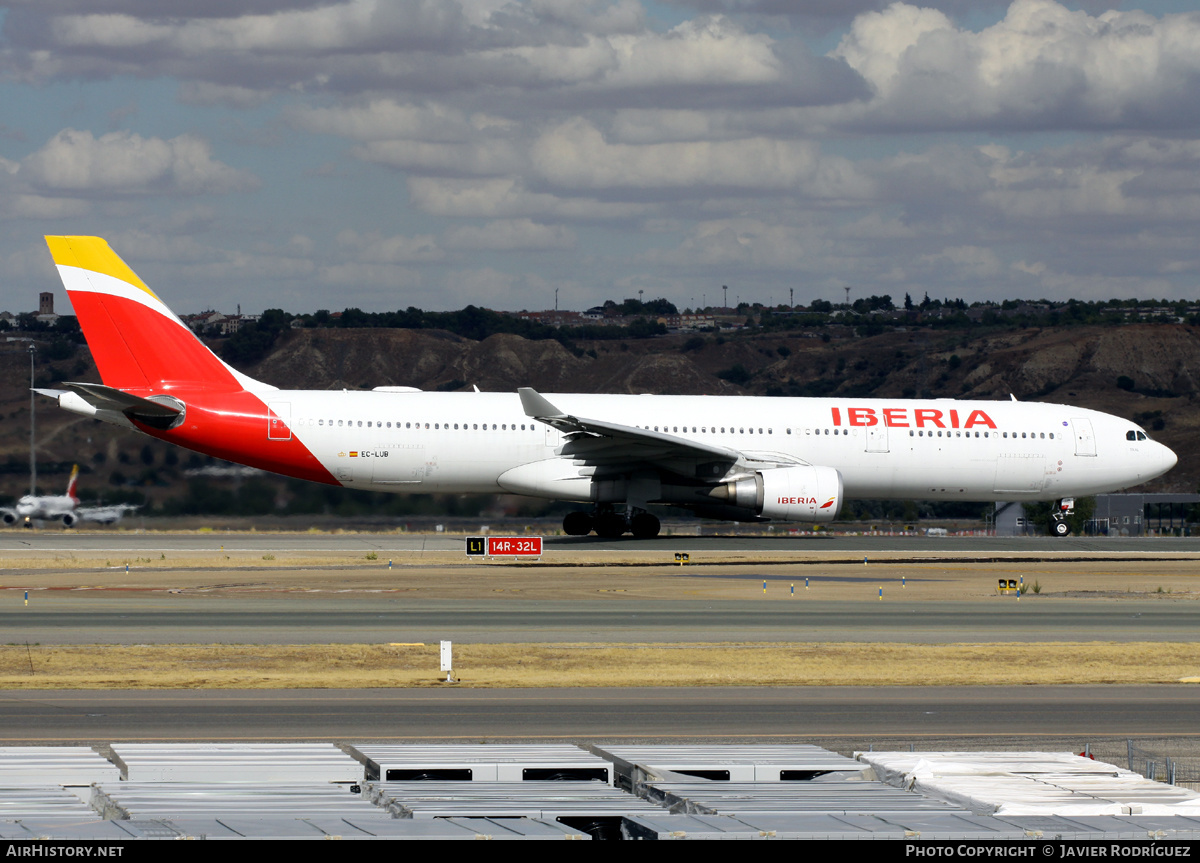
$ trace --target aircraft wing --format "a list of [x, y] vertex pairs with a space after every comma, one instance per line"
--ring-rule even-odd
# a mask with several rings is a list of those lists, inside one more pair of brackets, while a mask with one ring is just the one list
[[532, 388], [518, 388], [525, 415], [564, 432], [566, 439], [559, 452], [561, 456], [595, 469], [593, 475], [627, 470], [641, 466], [652, 466], [695, 477], [697, 465], [704, 467], [698, 472], [711, 481], [719, 481], [735, 468], [742, 467], [748, 470], [755, 467], [803, 464], [792, 457], [777, 453], [743, 451], [715, 444], [710, 444], [650, 430], [601, 420], [579, 417], [563, 412]]
[[102, 524], [112, 524], [118, 522], [126, 514], [140, 509], [140, 505], [126, 504], [117, 504], [108, 506], [86, 507], [78, 507], [74, 512], [81, 520], [96, 522]]

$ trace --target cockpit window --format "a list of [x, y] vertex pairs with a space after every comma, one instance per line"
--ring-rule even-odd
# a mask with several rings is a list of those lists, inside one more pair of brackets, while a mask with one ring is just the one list
[[1148, 436], [1144, 432], [1129, 430], [1126, 435], [1126, 439], [1129, 441], [1135, 441], [1148, 440]]
[[1147, 440], [1148, 436], [1143, 432], [1139, 431], [1137, 434], [1137, 440], [1141, 441], [1142, 440]]

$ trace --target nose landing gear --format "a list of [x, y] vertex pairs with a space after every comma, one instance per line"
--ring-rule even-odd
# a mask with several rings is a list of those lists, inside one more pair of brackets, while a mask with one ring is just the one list
[[1074, 513], [1074, 498], [1064, 498], [1059, 502], [1059, 506], [1052, 516], [1051, 527], [1051, 531], [1054, 536], [1061, 537], [1065, 537], [1069, 535], [1071, 530], [1066, 518]]

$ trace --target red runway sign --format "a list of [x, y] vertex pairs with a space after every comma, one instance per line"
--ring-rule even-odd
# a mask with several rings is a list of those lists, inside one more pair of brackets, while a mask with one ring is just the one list
[[513, 536], [515, 537], [467, 537], [467, 556], [541, 556], [543, 552], [543, 537]]

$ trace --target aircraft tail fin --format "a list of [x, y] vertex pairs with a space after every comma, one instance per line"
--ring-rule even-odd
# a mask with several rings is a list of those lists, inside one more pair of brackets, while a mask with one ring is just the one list
[[78, 502], [78, 496], [77, 491], [79, 468], [77, 464], [74, 464], [70, 476], [66, 492], [66, 496], [77, 502]]
[[151, 391], [189, 389], [228, 391], [273, 389], [233, 370], [208, 349], [112, 249], [103, 238], [82, 236], [46, 236], [46, 240], [105, 385], [119, 389]]

